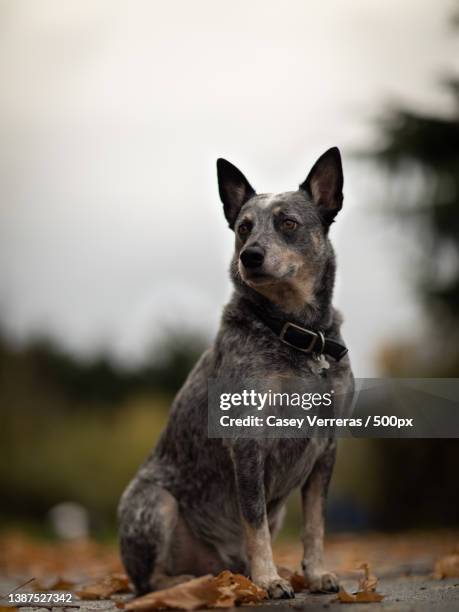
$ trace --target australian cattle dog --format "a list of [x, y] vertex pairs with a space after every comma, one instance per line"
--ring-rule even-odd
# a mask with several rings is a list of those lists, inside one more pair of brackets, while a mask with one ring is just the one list
[[227, 221], [235, 236], [235, 250], [230, 269], [234, 292], [223, 313], [220, 329], [212, 346], [200, 358], [173, 402], [167, 425], [155, 447], [125, 491], [119, 505], [119, 529], [122, 559], [138, 595], [162, 587], [169, 579], [184, 580], [186, 575], [214, 574], [224, 569], [245, 574], [266, 590], [271, 598], [293, 598], [291, 583], [280, 576], [273, 561], [271, 542], [282, 522], [286, 499], [294, 488], [301, 487], [303, 510], [303, 572], [311, 592], [337, 592], [338, 578], [323, 567], [324, 516], [327, 491], [334, 464], [336, 443], [332, 437], [291, 439], [220, 439], [207, 436], [208, 380], [234, 376], [255, 379], [289, 375], [311, 383], [325, 378], [334, 386], [348, 391], [354, 386], [350, 363], [340, 332], [341, 317], [331, 304], [335, 277], [335, 255], [329, 239], [330, 226], [343, 205], [343, 175], [339, 149], [331, 148], [319, 158], [298, 190], [280, 193], [257, 194], [243, 174], [224, 158], [217, 161], [219, 191]]

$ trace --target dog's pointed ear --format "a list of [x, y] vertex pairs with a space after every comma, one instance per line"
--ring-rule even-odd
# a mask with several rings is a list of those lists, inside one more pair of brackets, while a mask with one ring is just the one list
[[343, 175], [340, 151], [336, 146], [328, 150], [317, 160], [306, 179], [300, 186], [320, 209], [321, 214], [325, 222], [330, 224], [342, 206], [343, 198]]
[[224, 159], [220, 158], [217, 161], [217, 171], [220, 197], [224, 207], [225, 216], [231, 229], [233, 229], [236, 219], [241, 208], [251, 197], [255, 195], [255, 191], [251, 186], [243, 174], [232, 164]]

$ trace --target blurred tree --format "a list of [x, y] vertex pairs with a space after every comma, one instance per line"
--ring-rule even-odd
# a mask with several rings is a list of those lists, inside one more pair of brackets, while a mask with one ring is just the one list
[[435, 376], [459, 376], [459, 79], [446, 83], [454, 100], [454, 110], [447, 118], [421, 114], [407, 110], [395, 110], [381, 121], [381, 129], [385, 145], [372, 156], [388, 174], [393, 187], [389, 195], [395, 212], [422, 247], [418, 249], [420, 260], [413, 268], [417, 271], [414, 276], [418, 294], [424, 305], [431, 332], [428, 344], [423, 338], [422, 347], [414, 340], [414, 347], [387, 345], [380, 354], [383, 367], [388, 372], [399, 375], [421, 374]]
[[64, 500], [78, 501], [88, 509], [92, 520], [113, 527], [117, 501], [127, 482], [151, 448], [164, 425], [172, 396], [179, 388], [205, 346], [205, 339], [195, 334], [182, 332], [179, 339], [166, 331], [163, 338], [151, 348], [149, 358], [139, 368], [122, 368], [105, 353], [92, 360], [86, 360], [66, 352], [49, 339], [37, 339], [23, 346], [17, 346], [9, 340], [0, 327], [0, 446], [3, 452], [0, 467], [0, 489], [3, 495], [0, 510], [0, 528], [3, 521], [43, 520], [51, 506]]
[[[412, 276], [417, 295], [424, 306], [427, 324], [426, 331], [410, 330], [411, 336], [385, 345], [380, 349], [379, 358], [382, 371], [387, 376], [459, 377], [459, 80], [446, 83], [454, 100], [453, 110], [449, 116], [438, 117], [407, 110], [394, 110], [380, 122], [384, 146], [371, 157], [387, 175], [392, 212], [405, 225], [407, 232], [419, 247], [419, 260], [409, 269], [417, 271]], [[455, 439], [423, 439], [418, 440], [374, 440], [374, 449], [380, 456], [379, 496], [375, 504], [375, 512], [379, 526], [389, 528], [458, 525], [459, 488], [452, 482], [459, 469], [459, 441]]]
[[3, 389], [14, 386], [34, 392], [36, 397], [52, 395], [62, 399], [62, 408], [66, 408], [68, 401], [82, 406], [90, 404], [108, 405], [117, 404], [133, 394], [156, 392], [172, 395], [178, 390], [207, 344], [205, 339], [191, 332], [183, 333], [178, 337], [166, 332], [163, 338], [155, 344], [144, 364], [134, 368], [125, 368], [113, 361], [109, 355], [101, 354], [90, 360], [84, 359], [65, 351], [53, 341], [45, 338], [35, 339], [23, 347], [15, 347], [2, 336], [0, 328], [0, 396]]

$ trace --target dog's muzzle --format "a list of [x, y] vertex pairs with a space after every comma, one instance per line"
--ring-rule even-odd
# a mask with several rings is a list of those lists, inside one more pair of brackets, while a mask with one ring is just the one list
[[244, 250], [240, 253], [240, 259], [245, 268], [250, 269], [255, 269], [261, 267], [264, 261], [265, 255], [264, 251], [261, 247], [255, 246], [244, 248]]

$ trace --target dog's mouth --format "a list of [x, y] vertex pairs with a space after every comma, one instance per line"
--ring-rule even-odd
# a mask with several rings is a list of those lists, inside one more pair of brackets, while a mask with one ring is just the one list
[[252, 287], [257, 287], [267, 285], [275, 285], [286, 281], [290, 281], [296, 274], [298, 270], [296, 266], [291, 265], [285, 270], [279, 270], [279, 268], [275, 271], [267, 272], [264, 265], [253, 269], [246, 268], [240, 261], [238, 267], [240, 276], [246, 284]]
[[275, 283], [278, 279], [272, 275], [261, 270], [248, 270], [241, 265], [239, 265], [239, 272], [242, 279], [248, 286], [254, 287], [263, 285], [267, 285]]
[[256, 287], [266, 285], [270, 285], [276, 282], [276, 279], [270, 276], [261, 274], [253, 275], [243, 280], [250, 286]]

